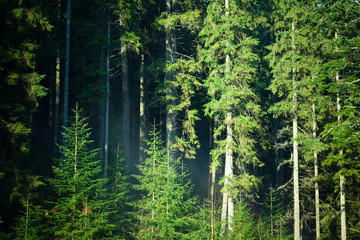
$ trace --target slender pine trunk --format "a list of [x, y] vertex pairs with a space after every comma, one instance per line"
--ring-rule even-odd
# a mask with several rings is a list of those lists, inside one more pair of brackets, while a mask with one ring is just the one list
[[[343, 174], [340, 174], [340, 203], [341, 223], [341, 240], [345, 240], [347, 239], [346, 226], [346, 208], [345, 187], [345, 178]], [[337, 114], [338, 112], [337, 121], [340, 122], [341, 120], [340, 113], [341, 109], [341, 106], [339, 93], [337, 93], [336, 103], [337, 107]], [[336, 83], [339, 84], [339, 74], [337, 71], [336, 76]], [[339, 151], [339, 155], [341, 155], [343, 154], [343, 150], [342, 149]], [[336, 34], [336, 39], [337, 37], [337, 32]]]
[[55, 101], [54, 120], [54, 146], [53, 153], [55, 157], [57, 153], [57, 145], [59, 142], [59, 136], [60, 116], [60, 53], [59, 49], [57, 49], [56, 62], [55, 82]]
[[[98, 142], [97, 143], [97, 148], [99, 148], [99, 159], [104, 162], [104, 145], [105, 123], [105, 112], [106, 98], [106, 94], [99, 104], [98, 124], [97, 137]], [[103, 87], [106, 87], [106, 81], [103, 72], [105, 72], [106, 66], [105, 46], [103, 44], [100, 48], [100, 68], [102, 72], [99, 77], [100, 83]], [[102, 35], [105, 35], [106, 31], [106, 11], [104, 5], [100, 15], [101, 19], [100, 20], [100, 29], [99, 29]], [[105, 0], [102, 0], [102, 4], [105, 5]]]
[[[339, 181], [340, 189], [340, 210], [341, 230], [341, 240], [346, 240], [347, 236], [346, 229], [346, 208], [345, 188], [344, 190], [345, 184], [345, 179], [343, 174], [340, 174], [340, 183]], [[341, 109], [340, 96], [339, 91], [337, 91], [336, 103], [337, 113], [338, 114], [337, 118], [337, 122], [340, 124], [341, 119], [340, 114]], [[339, 77], [339, 72], [336, 72], [335, 79], [337, 86], [339, 86], [340, 76]], [[339, 32], [335, 31], [335, 38], [336, 42], [338, 38], [338, 33]], [[339, 153], [340, 157], [343, 153], [343, 151], [344, 150], [340, 149]], [[336, 51], [338, 50], [337, 48]]]
[[[297, 90], [296, 81], [296, 70], [294, 66], [295, 56], [293, 56], [293, 65], [292, 69], [293, 81], [293, 134], [293, 180], [294, 184], [293, 188], [294, 198], [294, 240], [301, 240], [300, 221], [300, 213], [299, 190], [299, 170], [298, 149], [298, 139], [297, 141], [298, 133], [298, 129], [297, 106], [296, 108], [297, 101], [297, 97], [296, 88]], [[295, 55], [296, 46], [295, 45], [295, 24], [296, 23], [292, 22], [292, 41], [293, 55]]]
[[109, 119], [110, 89], [110, 47], [111, 47], [110, 42], [111, 32], [110, 25], [110, 21], [111, 11], [109, 7], [107, 10], [107, 45], [106, 66], [106, 95], [105, 114], [105, 118], [104, 149], [104, 176], [107, 177], [108, 173], [108, 155], [109, 135]]
[[68, 112], [68, 108], [69, 102], [68, 104], [69, 86], [69, 72], [70, 52], [70, 26], [71, 20], [70, 22], [71, 8], [71, 0], [67, 0], [67, 11], [66, 32], [66, 39], [65, 68], [64, 88], [63, 105], [63, 127], [66, 128], [67, 126]]
[[[313, 154], [314, 160], [314, 168], [315, 188], [315, 209], [316, 217], [315, 215], [316, 229], [316, 239], [320, 239], [320, 211], [319, 206], [320, 204], [319, 199], [319, 195], [318, 172], [318, 158], [316, 150], [315, 149]], [[313, 101], [312, 107], [313, 117], [312, 122], [313, 120], [313, 139], [315, 140], [317, 136], [316, 130], [317, 126], [316, 121], [316, 117], [315, 104]]]
[[121, 54], [122, 76], [122, 90], [123, 96], [122, 94], [123, 102], [123, 136], [125, 147], [125, 153], [126, 161], [128, 165], [129, 169], [131, 167], [130, 152], [131, 154], [130, 146], [131, 142], [131, 138], [130, 109], [130, 104], [129, 87], [128, 66], [127, 52], [127, 48], [124, 42], [122, 42], [121, 49]]
[[145, 153], [142, 149], [146, 147], [144, 142], [146, 135], [146, 118], [147, 120], [146, 113], [146, 84], [146, 80], [144, 70], [145, 72], [145, 56], [144, 52], [141, 53], [140, 78], [140, 87], [139, 112], [140, 123], [139, 126], [139, 164], [141, 164], [145, 159]]
[[[225, 230], [225, 223], [229, 231], [233, 231], [234, 204], [233, 199], [231, 194], [233, 173], [233, 151], [231, 146], [233, 141], [232, 132], [232, 112], [228, 111], [226, 115], [226, 120], [225, 120], [227, 132], [225, 152], [225, 175], [224, 188], [226, 189], [223, 194], [223, 206], [221, 218], [222, 224], [222, 232], [226, 231]], [[225, 60], [225, 76], [228, 77], [230, 73], [229, 71], [230, 63], [230, 55], [226, 53]], [[225, 14], [228, 19], [229, 16], [229, 0], [225, 0]]]
[[[232, 189], [233, 169], [233, 151], [231, 147], [233, 141], [232, 132], [232, 113], [228, 111], [227, 116], [227, 141], [226, 148], [225, 167], [226, 177], [225, 182], [225, 186], [230, 187], [230, 189]], [[233, 227], [234, 207], [234, 203], [233, 198], [231, 192], [231, 190], [229, 190], [228, 195], [228, 211], [227, 222], [229, 231], [233, 231]]]
[[[216, 169], [216, 164], [212, 164], [212, 159], [210, 154], [209, 156], [209, 160], [211, 177], [210, 184], [210, 192], [211, 210], [211, 214], [210, 218], [211, 222], [211, 239], [214, 240], [215, 236], [215, 189], [216, 173], [217, 167]], [[209, 145], [211, 149], [212, 141], [212, 133], [213, 135], [212, 129], [210, 124], [210, 134]], [[214, 145], [215, 147], [216, 138], [215, 136], [214, 139]], [[214, 122], [214, 125], [216, 125], [216, 119]]]
[[[53, 157], [57, 157], [57, 145], [59, 142], [59, 136], [60, 116], [60, 80], [61, 82], [60, 75], [60, 49], [59, 45], [56, 49], [55, 70], [55, 91], [54, 112], [54, 127], [53, 131], [54, 135], [53, 156]], [[57, 4], [56, 9], [57, 18], [60, 23], [61, 15], [61, 0], [57, 0]], [[57, 40], [59, 40], [59, 38], [57, 35]]]
[[[175, 71], [167, 71], [165, 75], [165, 79], [164, 79], [166, 87], [166, 137], [167, 147], [170, 151], [170, 154], [173, 158], [173, 147], [175, 143], [176, 129], [176, 113], [169, 108], [175, 104], [176, 94], [176, 90], [173, 85], [173, 83], [175, 80]], [[167, 65], [175, 62], [175, 54], [177, 46], [176, 35], [176, 31], [173, 26], [168, 26], [166, 29], [166, 37], [165, 41], [166, 53], [166, 63]], [[169, 18], [176, 4], [176, 0], [166, 0], [166, 16]]]

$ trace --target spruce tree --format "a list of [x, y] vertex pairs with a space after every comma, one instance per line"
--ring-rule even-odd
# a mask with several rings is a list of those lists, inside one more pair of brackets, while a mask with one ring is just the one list
[[265, 220], [266, 230], [266, 239], [291, 239], [292, 235], [289, 233], [288, 224], [289, 220], [284, 209], [283, 204], [278, 196], [278, 192], [274, 188], [270, 187], [269, 189], [269, 193], [266, 193], [265, 201], [263, 207], [263, 214], [261, 218]]
[[304, 99], [307, 99], [309, 92], [307, 88], [308, 80], [311, 75], [312, 68], [306, 63], [313, 60], [309, 56], [307, 47], [309, 43], [306, 36], [302, 30], [303, 24], [301, 17], [304, 9], [307, 9], [305, 3], [301, 3], [297, 1], [275, 1], [274, 22], [273, 30], [276, 37], [275, 43], [270, 46], [271, 51], [268, 56], [273, 75], [273, 79], [269, 88], [278, 97], [279, 101], [270, 108], [275, 117], [283, 116], [292, 121], [292, 143], [293, 147], [291, 156], [293, 172], [293, 194], [294, 206], [293, 210], [294, 216], [294, 239], [301, 240], [300, 217], [300, 196], [299, 191], [300, 183], [300, 161], [301, 157], [299, 142], [299, 129], [305, 114], [300, 110], [307, 109], [304, 107]]
[[38, 188], [46, 184], [41, 181], [39, 176], [34, 176], [30, 175], [24, 171], [22, 172], [17, 170], [16, 178], [16, 184], [10, 197], [11, 202], [18, 200], [23, 208], [20, 215], [17, 219], [17, 223], [13, 234], [9, 235], [12, 239], [37, 239], [44, 238], [45, 219], [44, 214], [45, 211], [42, 208], [42, 206], [38, 205], [39, 200], [35, 198], [39, 197]]
[[218, 125], [214, 132], [214, 138], [219, 139], [216, 143], [218, 147], [212, 151], [212, 161], [218, 165], [222, 155], [225, 155], [225, 171], [223, 181], [223, 205], [222, 210], [223, 232], [226, 226], [231, 232], [234, 213], [234, 198], [239, 194], [247, 194], [256, 188], [259, 181], [252, 173], [253, 167], [259, 164], [254, 147], [255, 142], [253, 135], [259, 125], [260, 108], [257, 102], [258, 98], [253, 89], [256, 80], [255, 76], [258, 57], [254, 51], [259, 42], [250, 34], [264, 19], [256, 12], [257, 3], [248, 1], [212, 1], [208, 6], [204, 26], [199, 35], [204, 45], [199, 51], [199, 57], [207, 71], [207, 77], [204, 81], [204, 85], [207, 89], [210, 101], [205, 104], [205, 113], [212, 118], [217, 120]]
[[109, 179], [107, 183], [107, 195], [106, 211], [109, 212], [108, 221], [112, 226], [112, 235], [123, 239], [127, 239], [131, 233], [131, 229], [134, 217], [133, 214], [133, 196], [131, 192], [133, 189], [132, 185], [129, 182], [129, 178], [127, 174], [126, 169], [125, 160], [120, 150], [120, 147], [118, 146], [116, 151], [111, 155], [114, 160], [110, 166], [109, 171]]
[[[327, 90], [331, 99], [328, 103], [331, 116], [328, 120], [324, 128], [323, 134], [328, 144], [330, 152], [327, 156], [324, 165], [330, 168], [333, 175], [333, 180], [336, 185], [334, 189], [334, 197], [329, 194], [329, 198], [336, 198], [340, 194], [340, 203], [336, 209], [340, 212], [340, 219], [335, 220], [340, 222], [340, 233], [334, 229], [328, 232], [326, 236], [335, 236], [339, 238], [344, 239], [355, 237], [359, 228], [356, 224], [359, 220], [359, 216], [352, 214], [358, 210], [352, 203], [358, 193], [358, 183], [360, 178], [360, 174], [357, 156], [359, 152], [358, 146], [359, 140], [358, 135], [359, 131], [358, 124], [359, 110], [358, 112], [359, 100], [359, 52], [358, 45], [360, 41], [358, 27], [358, 23], [360, 19], [359, 8], [359, 4], [352, 1], [348, 1], [336, 2], [326, 1], [324, 5], [319, 8], [319, 13], [323, 20], [318, 24], [325, 35], [323, 53], [327, 60], [322, 69], [329, 83]], [[328, 212], [325, 216], [327, 229], [334, 219]], [[353, 207], [352, 211], [347, 208], [349, 205]]]
[[108, 214], [104, 209], [103, 189], [104, 183], [100, 163], [97, 159], [97, 150], [90, 149], [90, 145], [93, 141], [89, 139], [91, 133], [85, 118], [80, 115], [80, 111], [77, 109], [72, 111], [74, 115], [69, 121], [69, 126], [65, 129], [66, 134], [63, 134], [64, 142], [59, 147], [59, 151], [63, 157], [57, 160], [57, 164], [53, 168], [54, 177], [49, 181], [52, 188], [56, 193], [51, 213], [49, 217], [54, 225], [52, 227], [54, 236], [66, 239], [91, 239], [102, 238], [107, 235], [108, 225], [107, 219]]
[[181, 168], [180, 161], [169, 157], [169, 150], [163, 146], [164, 144], [154, 126], [149, 133], [149, 138], [146, 142], [147, 148], [145, 151], [149, 157], [138, 167], [141, 174], [136, 176], [140, 183], [134, 187], [141, 191], [142, 196], [136, 205], [138, 211], [137, 215], [139, 216], [137, 238], [142, 239], [190, 239], [190, 235], [194, 227], [191, 223], [195, 209], [196, 199], [191, 196], [191, 192], [192, 186]]

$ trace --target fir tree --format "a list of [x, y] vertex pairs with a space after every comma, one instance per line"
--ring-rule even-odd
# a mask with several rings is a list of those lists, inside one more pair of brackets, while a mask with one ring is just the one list
[[251, 240], [260, 239], [258, 234], [257, 231], [256, 220], [255, 222], [254, 216], [247, 204], [246, 201], [240, 198], [236, 203], [234, 219], [233, 226], [234, 231], [224, 236], [225, 238], [238, 239], [247, 239]]
[[13, 190], [10, 200], [13, 201], [18, 199], [23, 208], [21, 215], [17, 219], [17, 225], [14, 229], [14, 234], [11, 233], [12, 239], [38, 239], [43, 238], [44, 232], [44, 220], [45, 222], [44, 212], [41, 206], [37, 204], [38, 200], [39, 199], [35, 199], [40, 195], [37, 191], [45, 183], [41, 181], [39, 176], [32, 176], [27, 173], [16, 170], [17, 181], [16, 179], [17, 186]]
[[284, 210], [283, 204], [278, 196], [278, 192], [274, 188], [270, 187], [269, 189], [269, 193], [266, 193], [266, 196], [264, 204], [264, 209], [262, 219], [264, 219], [266, 227], [266, 239], [291, 239], [292, 235], [289, 234], [288, 224], [288, 220], [286, 214]]
[[[350, 199], [358, 199], [358, 186], [360, 179], [360, 170], [358, 162], [359, 148], [359, 126], [358, 122], [359, 114], [358, 108], [359, 104], [359, 48], [360, 36], [358, 31], [360, 18], [359, 9], [359, 4], [353, 1], [345, 1], [337, 2], [325, 1], [324, 5], [318, 7], [320, 16], [322, 21], [318, 24], [324, 35], [324, 43], [323, 54], [327, 60], [322, 69], [329, 83], [327, 90], [329, 92], [330, 100], [328, 104], [331, 115], [324, 128], [323, 135], [329, 147], [330, 152], [327, 156], [323, 166], [328, 166], [331, 171], [335, 185], [334, 191], [334, 195], [329, 194], [329, 199], [336, 199], [340, 194], [340, 202], [336, 208], [340, 214], [340, 219], [335, 220], [332, 213], [326, 212], [324, 222], [329, 230], [326, 234], [328, 237], [332, 236], [343, 239], [352, 238], [358, 235], [359, 228], [358, 224], [353, 224], [359, 221], [359, 214], [353, 214], [356, 208], [349, 211], [347, 207], [349, 203], [354, 201]], [[342, 227], [339, 230], [333, 229], [332, 224]], [[334, 222], [341, 220], [339, 224]]]
[[210, 100], [205, 105], [205, 113], [217, 121], [218, 125], [214, 132], [214, 138], [219, 139], [216, 143], [218, 147], [212, 151], [212, 160], [215, 165], [219, 165], [221, 156], [225, 154], [225, 171], [223, 181], [223, 195], [222, 220], [224, 224], [223, 232], [226, 224], [231, 232], [234, 210], [234, 199], [238, 193], [247, 194], [256, 188], [259, 181], [252, 173], [254, 167], [260, 163], [256, 156], [254, 145], [254, 133], [259, 126], [260, 108], [258, 104], [258, 97], [255, 93], [253, 88], [256, 81], [256, 68], [258, 61], [258, 57], [254, 51], [259, 42], [250, 34], [264, 19], [257, 14], [256, 3], [248, 1], [212, 1], [207, 8], [207, 15], [204, 22], [204, 26], [199, 35], [204, 43], [199, 52], [199, 58], [207, 69], [207, 77], [204, 81], [204, 85], [207, 89]]
[[182, 171], [179, 160], [175, 160], [169, 157], [168, 149], [163, 146], [163, 142], [160, 138], [160, 134], [155, 130], [155, 125], [149, 134], [149, 140], [146, 141], [147, 147], [145, 151], [149, 157], [145, 160], [143, 164], [138, 166], [141, 174], [136, 176], [140, 183], [134, 187], [142, 192], [142, 197], [137, 204], [139, 220], [138, 226], [139, 230], [136, 236], [140, 239], [190, 239], [189, 234], [193, 231], [192, 220], [195, 209], [196, 198], [191, 197], [191, 192], [192, 186]]
[[77, 109], [73, 111], [74, 115], [69, 121], [69, 127], [66, 128], [66, 134], [63, 135], [64, 141], [62, 145], [59, 145], [59, 151], [63, 157], [57, 160], [57, 165], [53, 166], [54, 178], [50, 179], [50, 184], [57, 195], [54, 200], [51, 215], [51, 222], [55, 224], [52, 229], [55, 236], [67, 239], [94, 239], [104, 237], [108, 231], [107, 222], [108, 213], [104, 211], [103, 189], [104, 183], [102, 176], [100, 163], [97, 160], [97, 150], [91, 150], [89, 147], [91, 143], [90, 136], [91, 133], [85, 118], [80, 115], [80, 111]]
[[107, 184], [108, 186], [107, 208], [106, 209], [109, 213], [109, 222], [112, 226], [112, 235], [126, 239], [131, 232], [131, 225], [134, 219], [132, 206], [133, 207], [132, 201], [133, 201], [131, 192], [132, 188], [132, 185], [130, 185], [126, 171], [125, 161], [121, 154], [119, 145], [115, 154], [115, 162], [111, 165], [109, 173], [110, 173], [109, 180]]

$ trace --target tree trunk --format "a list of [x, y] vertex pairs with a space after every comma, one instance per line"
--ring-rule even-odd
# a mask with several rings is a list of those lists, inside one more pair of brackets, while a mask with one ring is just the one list
[[[176, 90], [173, 85], [173, 83], [175, 80], [175, 71], [167, 71], [165, 75], [164, 81], [166, 86], [166, 137], [167, 147], [170, 152], [170, 157], [174, 157], [173, 154], [173, 147], [175, 143], [176, 129], [176, 113], [170, 110], [171, 106], [175, 105], [176, 95]], [[166, 39], [165, 43], [166, 49], [166, 65], [168, 65], [175, 62], [175, 54], [177, 46], [176, 37], [176, 33], [173, 25], [166, 28]], [[176, 0], [166, 0], [166, 16], [170, 17], [171, 14], [176, 3]]]
[[70, 52], [70, 26], [71, 20], [70, 22], [71, 6], [71, 0], [67, 0], [67, 13], [66, 32], [66, 49], [65, 70], [64, 87], [63, 106], [63, 127], [67, 128], [68, 111], [68, 107], [69, 83], [69, 72]]
[[110, 91], [110, 29], [110, 19], [111, 11], [109, 7], [107, 10], [107, 45], [106, 66], [106, 95], [105, 114], [105, 118], [104, 149], [104, 176], [107, 177], [108, 173], [108, 155], [109, 135], [109, 111]]
[[54, 143], [53, 156], [56, 157], [57, 153], [57, 145], [59, 142], [59, 136], [60, 116], [60, 52], [58, 48], [57, 51], [56, 59], [55, 86], [55, 101], [54, 120]]
[[[343, 174], [340, 174], [340, 203], [341, 223], [341, 240], [346, 240], [347, 236], [346, 231], [346, 211], [345, 207], [346, 203], [345, 194], [345, 188], [344, 190], [345, 184], [345, 179]], [[341, 106], [339, 93], [337, 93], [337, 97], [336, 101], [337, 105], [337, 111], [338, 115], [337, 117], [337, 121], [340, 122], [341, 118], [340, 116]], [[336, 83], [339, 84], [339, 74], [337, 71], [336, 76]], [[339, 155], [342, 155], [343, 154], [343, 150], [341, 149], [339, 153]], [[335, 36], [337, 39], [337, 32]]]
[[[211, 214], [210, 218], [211, 222], [211, 239], [213, 240], [215, 237], [215, 187], [216, 177], [216, 173], [217, 167], [216, 169], [216, 164], [212, 164], [212, 159], [210, 153], [209, 156], [209, 160], [211, 177], [210, 184], [210, 192], [211, 210]], [[212, 140], [212, 135], [213, 133], [212, 128], [210, 123], [210, 130], [209, 143], [209, 147], [211, 150]], [[214, 127], [215, 127], [217, 123], [215, 119], [214, 123]], [[215, 136], [214, 139], [214, 145], [215, 147], [216, 138]]]
[[[99, 150], [99, 158], [102, 162], [104, 159], [104, 145], [105, 123], [105, 114], [106, 96], [104, 96], [101, 100], [99, 104], [99, 113], [97, 117], [98, 119], [98, 126], [96, 130], [97, 141], [96, 142], [96, 146]], [[104, 87], [106, 87], [106, 83], [104, 74], [102, 73], [105, 71], [106, 67], [105, 46], [102, 45], [100, 49], [100, 68], [101, 72], [99, 76], [100, 78], [100, 84]], [[104, 8], [101, 12], [100, 29], [101, 34], [104, 35], [106, 30], [105, 19], [106, 17], [105, 10]], [[104, 164], [104, 168], [105, 170], [105, 166]]]
[[129, 169], [131, 164], [130, 155], [130, 145], [131, 141], [130, 136], [131, 131], [130, 120], [130, 105], [129, 86], [128, 67], [127, 52], [127, 48], [124, 42], [122, 42], [121, 49], [121, 54], [122, 76], [122, 89], [123, 97], [122, 95], [123, 105], [123, 136], [125, 147], [125, 156]]
[[[344, 190], [345, 184], [345, 179], [343, 175], [344, 174], [340, 174], [340, 199], [341, 227], [341, 240], [346, 240], [347, 236], [346, 231], [346, 211], [345, 207], [346, 203], [345, 194], [345, 188]], [[337, 93], [336, 104], [338, 116], [337, 117], [337, 121], [339, 124], [341, 119], [340, 115], [341, 107], [339, 91]], [[336, 72], [335, 78], [337, 86], [339, 83], [339, 72]], [[336, 41], [338, 37], [338, 33], [336, 30], [335, 32], [335, 37]], [[343, 155], [343, 151], [342, 148], [339, 152], [339, 155]]]
[[[234, 208], [234, 204], [231, 192], [232, 187], [233, 169], [233, 151], [231, 147], [233, 141], [232, 132], [232, 111], [227, 112], [225, 123], [226, 121], [227, 133], [225, 155], [225, 179], [224, 186], [225, 190], [223, 194], [223, 206], [221, 218], [222, 224], [222, 232], [226, 231], [225, 230], [225, 223], [229, 231], [233, 231], [233, 224]], [[229, 75], [230, 58], [229, 54], [226, 54], [225, 59], [225, 76], [228, 77]], [[225, 14], [227, 18], [229, 15], [229, 0], [225, 0]]]
[[[228, 111], [227, 116], [227, 141], [226, 148], [225, 169], [225, 173], [226, 177], [225, 182], [225, 186], [231, 187], [229, 188], [232, 189], [233, 169], [233, 150], [231, 149], [231, 145], [233, 141], [232, 134], [232, 113]], [[229, 190], [228, 195], [228, 218], [227, 216], [228, 229], [233, 232], [233, 226], [232, 228], [233, 223], [234, 211], [234, 204], [232, 196], [231, 190]]]
[[[293, 94], [293, 105], [294, 103], [293, 110], [293, 178], [294, 184], [293, 188], [294, 194], [294, 240], [301, 240], [300, 233], [300, 214], [299, 191], [299, 172], [298, 149], [298, 140], [297, 142], [298, 130], [297, 111], [296, 107], [297, 101], [297, 95], [295, 91]], [[295, 49], [296, 49], [294, 36], [295, 26], [294, 22], [292, 22], [292, 42], [293, 46], [292, 47], [295, 55]], [[293, 90], [296, 91], [296, 72], [295, 67], [292, 67], [293, 81]]]
[[[318, 158], [316, 150], [314, 150], [314, 168], [315, 188], [315, 210], [316, 214], [315, 218], [316, 224], [316, 239], [320, 239], [320, 215], [319, 204], [320, 206], [319, 199], [319, 194], [318, 175]], [[315, 140], [317, 135], [316, 133], [316, 129], [317, 125], [316, 124], [316, 120], [315, 103], [312, 104], [313, 118], [313, 139]]]
[[143, 51], [141, 55], [140, 82], [140, 91], [139, 110], [140, 108], [139, 115], [140, 120], [139, 131], [139, 164], [143, 163], [145, 159], [145, 153], [142, 149], [146, 147], [144, 140], [145, 140], [146, 136], [146, 119], [147, 121], [146, 112], [146, 83], [147, 85], [144, 71], [145, 63], [145, 56]]

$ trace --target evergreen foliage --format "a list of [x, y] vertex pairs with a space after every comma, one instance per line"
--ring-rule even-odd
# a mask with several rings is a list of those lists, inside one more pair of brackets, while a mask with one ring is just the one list
[[252, 240], [259, 239], [259, 237], [256, 226], [256, 222], [254, 218], [253, 214], [245, 201], [240, 198], [236, 203], [234, 219], [233, 227], [234, 231], [230, 233], [228, 233], [229, 236], [224, 235], [224, 238], [239, 239], [247, 239]]
[[28, 174], [17, 172], [17, 186], [13, 190], [10, 200], [13, 202], [18, 199], [23, 209], [20, 216], [17, 220], [17, 225], [13, 236], [9, 235], [14, 239], [40, 239], [44, 234], [44, 223], [45, 219], [44, 215], [44, 211], [41, 206], [35, 203], [39, 201], [35, 198], [39, 195], [37, 191], [39, 187], [44, 185], [39, 176], [32, 176]]
[[102, 173], [100, 164], [97, 158], [97, 150], [92, 150], [88, 147], [91, 143], [90, 136], [91, 133], [85, 118], [80, 115], [80, 110], [77, 109], [72, 111], [74, 115], [69, 122], [69, 127], [67, 127], [64, 136], [64, 142], [59, 147], [59, 151], [63, 157], [57, 160], [57, 165], [53, 166], [54, 178], [49, 180], [51, 186], [56, 194], [49, 217], [51, 221], [54, 236], [66, 239], [91, 239], [102, 238], [107, 235], [109, 230], [108, 221], [108, 212], [104, 212], [104, 186], [105, 180], [101, 177]]
[[[214, 131], [214, 136], [218, 136], [217, 149], [213, 149], [211, 154], [214, 162], [218, 162], [222, 154], [225, 154], [226, 139], [220, 137], [226, 129], [227, 119], [227, 112], [231, 112], [233, 117], [230, 124], [233, 124], [233, 135], [234, 140], [231, 144], [231, 148], [237, 158], [235, 162], [239, 175], [231, 180], [235, 186], [240, 188], [231, 190], [235, 195], [239, 192], [248, 192], [256, 188], [260, 180], [251, 174], [252, 166], [256, 166], [260, 164], [254, 148], [255, 141], [253, 137], [256, 130], [259, 126], [259, 122], [260, 108], [258, 104], [258, 97], [255, 93], [253, 87], [257, 80], [255, 76], [256, 68], [258, 61], [258, 57], [255, 52], [255, 48], [258, 44], [258, 40], [251, 36], [251, 30], [255, 29], [257, 25], [264, 21], [262, 17], [256, 15], [256, 6], [255, 2], [245, 1], [238, 3], [234, 1], [230, 1], [229, 10], [229, 16], [226, 16], [222, 1], [212, 1], [207, 8], [207, 15], [204, 21], [204, 26], [199, 35], [203, 42], [203, 46], [200, 50], [199, 54], [200, 60], [208, 70], [207, 77], [204, 81], [204, 85], [207, 89], [210, 100], [205, 105], [205, 113], [209, 116], [216, 120], [219, 124]], [[230, 56], [230, 63], [226, 65], [226, 55]]]
[[110, 174], [109, 179], [107, 183], [107, 199], [106, 210], [109, 214], [108, 219], [108, 224], [112, 226], [112, 236], [119, 237], [123, 239], [127, 239], [131, 232], [131, 225], [132, 227], [134, 217], [132, 200], [133, 202], [133, 196], [131, 192], [132, 187], [129, 182], [124, 159], [121, 156], [119, 145], [114, 157], [115, 161], [110, 168]]
[[[360, 43], [360, 5], [358, 0], [324, 1], [271, 0], [267, 1], [233, 0], [194, 1], [190, 0], [73, 0], [69, 1], [55, 0], [0, 0], [0, 7], [0, 153], [0, 239], [9, 239], [290, 239], [357, 239], [360, 231], [360, 167], [359, 163]], [[201, 205], [192, 194], [193, 187], [185, 170], [189, 166], [193, 175], [211, 170], [207, 180], [207, 173], [193, 177], [201, 180], [198, 192], [204, 192], [208, 181], [210, 201]], [[53, 160], [60, 124], [66, 125], [66, 106], [73, 107], [77, 101], [84, 108], [83, 113], [75, 109], [70, 125], [63, 134], [64, 140], [59, 146], [60, 158]], [[276, 188], [262, 195], [262, 179], [276, 183]], [[67, 2], [71, 3], [71, 31], [66, 33]], [[157, 124], [146, 137], [148, 119], [157, 118]], [[135, 181], [128, 174], [136, 172], [137, 159], [141, 159]], [[105, 151], [107, 145], [111, 157], [102, 163]], [[111, 47], [108, 63], [105, 54], [109, 43]], [[69, 80], [69, 92], [65, 88], [64, 78]], [[167, 149], [162, 140], [166, 137], [170, 140]], [[145, 154], [138, 155], [146, 141]], [[68, 94], [69, 103], [60, 97]], [[70, 46], [70, 58], [64, 56]], [[42, 179], [50, 179], [45, 188]], [[71, 38], [66, 47], [66, 34]], [[105, 128], [105, 119], [112, 119]]]
[[138, 211], [137, 216], [139, 217], [138, 230], [136, 237], [140, 239], [191, 239], [190, 235], [193, 230], [194, 226], [192, 225], [197, 198], [191, 196], [191, 192], [192, 186], [182, 168], [179, 160], [175, 160], [170, 158], [167, 150], [164, 146], [159, 134], [154, 125], [152, 129], [149, 133], [149, 138], [146, 142], [147, 148], [145, 151], [149, 157], [145, 161], [143, 164], [138, 166], [141, 175], [136, 176], [140, 183], [134, 187], [141, 191], [142, 196], [136, 205]]
[[266, 229], [265, 234], [265, 238], [270, 240], [271, 239], [291, 239], [292, 237], [288, 228], [289, 217], [287, 216], [282, 203], [277, 193], [274, 188], [270, 187], [269, 189], [269, 193], [266, 193], [266, 196], [263, 209], [262, 219], [264, 219]]

